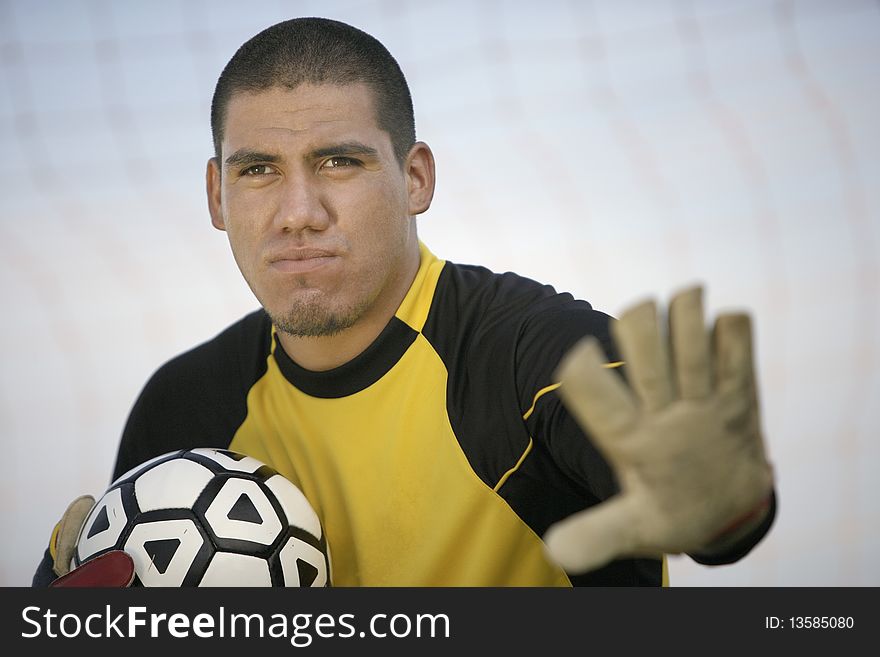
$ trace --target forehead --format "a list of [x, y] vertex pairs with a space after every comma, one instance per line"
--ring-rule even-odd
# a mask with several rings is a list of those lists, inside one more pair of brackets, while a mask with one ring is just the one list
[[342, 84], [303, 84], [291, 89], [284, 87], [275, 87], [257, 92], [241, 91], [232, 95], [226, 110], [222, 151], [226, 153], [243, 146], [255, 146], [254, 142], [267, 143], [291, 143], [327, 139], [356, 138], [382, 141], [382, 134], [390, 145], [390, 138], [378, 125], [373, 92], [365, 83]]

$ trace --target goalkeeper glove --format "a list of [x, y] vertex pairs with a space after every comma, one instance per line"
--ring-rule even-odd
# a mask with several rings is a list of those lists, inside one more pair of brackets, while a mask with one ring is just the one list
[[[67, 508], [53, 531], [48, 551], [49, 559], [44, 561], [34, 578], [35, 582], [49, 580], [48, 587], [127, 587], [132, 583], [134, 575], [134, 563], [130, 556], [123, 551], [113, 550], [86, 562], [77, 567], [73, 567], [73, 560], [80, 532], [84, 523], [95, 503], [94, 497], [86, 495], [76, 498]], [[51, 566], [51, 574], [42, 573]]]
[[587, 338], [563, 358], [558, 372], [562, 401], [585, 429], [614, 470], [622, 491], [607, 501], [554, 524], [544, 536], [548, 551], [565, 570], [579, 572], [595, 569], [618, 557], [648, 557], [684, 553], [709, 554], [729, 547], [731, 537], [737, 537], [760, 524], [772, 494], [773, 478], [762, 440], [753, 365], [750, 319], [744, 313], [718, 316], [711, 338], [704, 324], [701, 288], [693, 288], [675, 296], [670, 304], [668, 339], [661, 328], [655, 303], [648, 301], [628, 310], [612, 326], [612, 334], [626, 363], [628, 384], [604, 366], [603, 352], [594, 338]]

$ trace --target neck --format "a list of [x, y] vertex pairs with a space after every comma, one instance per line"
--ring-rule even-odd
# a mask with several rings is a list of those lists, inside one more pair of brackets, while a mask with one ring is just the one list
[[313, 371], [327, 371], [340, 366], [354, 359], [373, 343], [394, 315], [410, 288], [419, 269], [420, 257], [417, 247], [412, 256], [408, 257], [404, 273], [393, 282], [390, 294], [383, 295], [387, 300], [383, 303], [378, 302], [364, 313], [354, 325], [332, 336], [310, 337], [300, 337], [277, 331], [278, 339], [288, 356], [301, 367]]

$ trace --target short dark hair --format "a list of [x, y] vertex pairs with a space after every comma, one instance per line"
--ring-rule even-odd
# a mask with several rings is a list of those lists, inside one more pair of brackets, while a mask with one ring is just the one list
[[277, 87], [293, 89], [304, 83], [319, 84], [339, 84], [366, 83], [374, 93], [377, 125], [389, 134], [396, 158], [402, 164], [415, 141], [414, 113], [409, 89], [400, 67], [387, 49], [374, 37], [345, 23], [323, 18], [298, 18], [276, 24], [255, 35], [241, 46], [226, 65], [216, 84], [211, 106], [211, 124], [215, 153], [219, 159], [224, 134], [226, 110], [232, 96], [239, 92], [258, 92]]

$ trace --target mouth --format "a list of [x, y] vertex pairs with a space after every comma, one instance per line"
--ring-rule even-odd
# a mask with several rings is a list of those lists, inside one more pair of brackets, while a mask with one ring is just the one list
[[270, 268], [283, 273], [301, 274], [311, 272], [333, 263], [339, 259], [339, 255], [329, 251], [310, 248], [292, 249], [272, 256], [267, 260]]

